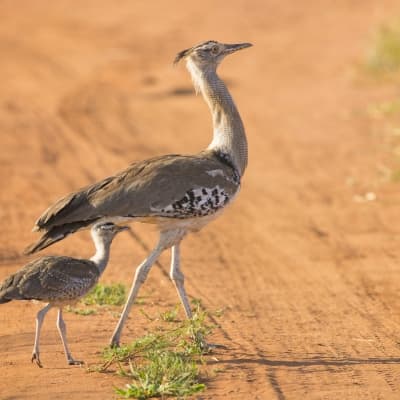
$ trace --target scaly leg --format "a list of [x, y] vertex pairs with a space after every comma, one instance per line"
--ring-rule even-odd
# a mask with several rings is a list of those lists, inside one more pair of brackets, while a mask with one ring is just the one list
[[180, 299], [185, 311], [185, 313], [188, 319], [192, 319], [192, 312], [190, 306], [184, 286], [184, 276], [180, 269], [180, 244], [178, 243], [172, 247], [171, 266], [170, 273], [170, 277], [174, 284], [177, 290]]
[[67, 342], [66, 333], [66, 326], [62, 316], [62, 308], [60, 307], [58, 312], [57, 323], [57, 327], [60, 334], [65, 353], [67, 361], [69, 365], [80, 365], [84, 363], [82, 361], [78, 361], [73, 358], [69, 350]]
[[154, 263], [158, 258], [164, 249], [159, 243], [155, 249], [150, 253], [149, 257], [145, 260], [137, 267], [134, 279], [129, 293], [128, 298], [118, 323], [115, 329], [111, 339], [110, 344], [113, 347], [118, 347], [120, 342], [120, 338], [122, 331], [124, 325], [129, 314], [134, 301], [136, 299], [140, 286], [144, 283], [151, 268]]
[[31, 362], [35, 361], [37, 365], [41, 368], [43, 367], [40, 360], [39, 353], [40, 355], [39, 347], [40, 337], [40, 333], [43, 321], [45, 316], [52, 306], [48, 304], [38, 312], [36, 318], [36, 323], [35, 340], [32, 355]]
[[[174, 284], [177, 290], [180, 299], [185, 311], [185, 313], [188, 319], [191, 319], [193, 315], [190, 306], [184, 286], [184, 276], [180, 268], [180, 243], [176, 243], [172, 248], [171, 265], [170, 273], [170, 277]], [[194, 335], [194, 340], [206, 351], [210, 351], [214, 347], [223, 347], [223, 346], [212, 344], [207, 343], [204, 338], [201, 332], [196, 332]]]
[[119, 346], [121, 333], [134, 301], [136, 299], [140, 286], [144, 283], [151, 268], [164, 250], [178, 244], [186, 234], [186, 230], [182, 229], [174, 229], [160, 232], [160, 237], [157, 245], [144, 262], [137, 267], [135, 275], [128, 297], [128, 299], [125, 305], [119, 321], [115, 329], [111, 339], [110, 344], [113, 348]]
[[[180, 299], [185, 311], [185, 313], [188, 319], [191, 319], [193, 315], [190, 306], [184, 286], [184, 276], [180, 268], [180, 243], [178, 243], [172, 247], [171, 262], [170, 277], [174, 284], [177, 290]], [[193, 339], [204, 349], [208, 349], [209, 346], [204, 339], [202, 334], [199, 332], [195, 332]]]

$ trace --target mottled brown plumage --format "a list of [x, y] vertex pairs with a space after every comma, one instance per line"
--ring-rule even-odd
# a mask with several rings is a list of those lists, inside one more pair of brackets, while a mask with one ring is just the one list
[[6, 303], [13, 300], [36, 300], [48, 303], [45, 307], [38, 312], [36, 320], [36, 327], [35, 342], [31, 360], [36, 362], [38, 366], [42, 366], [39, 356], [39, 344], [41, 325], [46, 314], [53, 306], [59, 309], [58, 314], [57, 325], [63, 344], [68, 364], [72, 365], [82, 363], [74, 360], [68, 348], [65, 324], [62, 317], [62, 309], [65, 305], [75, 303], [95, 285], [108, 262], [111, 242], [117, 233], [128, 228], [117, 226], [111, 223], [94, 225], [91, 232], [96, 248], [96, 253], [90, 260], [73, 258], [64, 256], [46, 256], [32, 261], [2, 282], [0, 286], [0, 303]]
[[64, 302], [76, 301], [88, 291], [98, 280], [100, 272], [94, 262], [86, 259], [75, 259], [70, 257], [58, 256], [47, 256], [34, 260], [29, 263], [19, 271], [5, 280], [0, 287], [0, 304], [12, 300], [38, 300], [55, 304], [61, 304]]

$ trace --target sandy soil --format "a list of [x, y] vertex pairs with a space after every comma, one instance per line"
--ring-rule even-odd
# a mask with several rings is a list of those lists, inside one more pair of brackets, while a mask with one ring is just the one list
[[[125, 167], [129, 162], [158, 154], [196, 152], [207, 145], [211, 137], [209, 113], [201, 98], [194, 96], [186, 69], [170, 66], [176, 52], [202, 40], [215, 39], [228, 42], [251, 41], [256, 46], [226, 60], [219, 71], [229, 86], [245, 121], [250, 145], [250, 162], [238, 200], [219, 220], [185, 241], [182, 257], [188, 292], [211, 309], [226, 308], [214, 339], [229, 348], [217, 354], [219, 371], [199, 399], [400, 399], [400, 298], [398, 288], [400, 230], [398, 224], [400, 193], [398, 185], [387, 180], [381, 170], [393, 163], [392, 147], [379, 122], [372, 121], [366, 109], [393, 94], [396, 88], [366, 78], [360, 66], [378, 25], [400, 11], [399, 2], [390, 0], [281, 2], [273, 0], [216, 2], [206, 0], [196, 3], [92, 0], [77, 3], [66, 1], [1, 1], [0, 6], [0, 178], [3, 185], [0, 195], [0, 280], [29, 261], [20, 251], [38, 236], [30, 231], [37, 216], [58, 197]], [[112, 387], [124, 382], [111, 375], [87, 374], [82, 368], [66, 367], [52, 313], [43, 328], [42, 353], [43, 370], [29, 363], [37, 304], [10, 303], [0, 306], [0, 399], [114, 399]], [[92, 363], [98, 359], [98, 351], [107, 344], [116, 320], [107, 313], [88, 317], [67, 314], [70, 344], [75, 356]], [[103, 280], [130, 283], [135, 267], [147, 254], [142, 246], [126, 233], [115, 241], [111, 263]], [[142, 292], [146, 295], [145, 309], [151, 313], [164, 310], [178, 301], [166, 274], [168, 255], [161, 258], [162, 269], [155, 266]], [[45, 252], [88, 257], [93, 249], [87, 232], [78, 233]], [[123, 336], [125, 343], [144, 332], [143, 316], [134, 308]], [[156, 240], [150, 227], [135, 225], [136, 232], [148, 247]], [[376, 201], [361, 201], [367, 192], [376, 193]]]

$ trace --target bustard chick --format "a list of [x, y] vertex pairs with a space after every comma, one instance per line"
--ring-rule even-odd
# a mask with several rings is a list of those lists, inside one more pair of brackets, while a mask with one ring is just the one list
[[39, 355], [39, 344], [41, 327], [46, 313], [53, 307], [58, 307], [57, 327], [59, 331], [65, 352], [66, 358], [69, 365], [81, 364], [82, 362], [74, 359], [69, 350], [66, 335], [66, 327], [62, 315], [63, 306], [75, 303], [94, 286], [107, 265], [112, 241], [116, 234], [129, 228], [115, 225], [111, 223], [95, 224], [90, 231], [96, 248], [96, 254], [90, 259], [79, 259], [62, 256], [46, 256], [35, 260], [29, 263], [17, 272], [6, 279], [0, 286], [0, 303], [5, 303], [14, 300], [37, 300], [49, 303], [37, 313], [35, 340], [32, 355], [32, 362], [35, 361], [38, 366], [42, 367]]
[[111, 340], [111, 345], [119, 345], [121, 332], [139, 288], [146, 278], [151, 267], [165, 249], [172, 248], [170, 276], [175, 285], [188, 318], [192, 316], [184, 285], [184, 277], [180, 269], [180, 243], [186, 234], [200, 229], [217, 216], [234, 199], [240, 188], [241, 180], [247, 165], [247, 142], [244, 127], [238, 111], [224, 83], [218, 76], [216, 72], [217, 67], [226, 56], [252, 45], [248, 43], [234, 44], [225, 44], [214, 41], [208, 41], [180, 52], [176, 57], [175, 63], [182, 59], [186, 60], [188, 69], [192, 77], [196, 90], [201, 92], [211, 111], [213, 124], [213, 139], [206, 149], [195, 155], [166, 155], [134, 163], [125, 170], [119, 173], [64, 197], [47, 209], [37, 221], [33, 230], [44, 231], [43, 235], [39, 241], [27, 249], [28, 253], [36, 252], [64, 238], [68, 235], [99, 221], [113, 221], [130, 220], [156, 224], [160, 233], [159, 241], [147, 258], [137, 269], [127, 301]]

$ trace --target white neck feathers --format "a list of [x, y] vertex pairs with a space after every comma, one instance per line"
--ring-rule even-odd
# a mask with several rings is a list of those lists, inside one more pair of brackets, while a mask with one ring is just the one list
[[94, 262], [99, 270], [100, 274], [103, 272], [109, 260], [110, 248], [111, 243], [109, 242], [105, 242], [104, 239], [103, 239], [96, 235], [92, 235], [96, 250], [96, 253], [89, 259]]
[[196, 92], [201, 92], [211, 111], [213, 122], [213, 139], [207, 149], [220, 151], [228, 154], [232, 160], [240, 175], [242, 176], [247, 165], [247, 142], [244, 127], [238, 111], [232, 98], [224, 83], [216, 73], [216, 66], [199, 67], [190, 57], [187, 61], [187, 67], [191, 75]]

